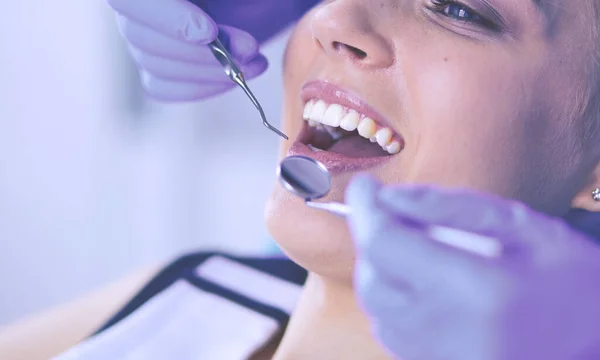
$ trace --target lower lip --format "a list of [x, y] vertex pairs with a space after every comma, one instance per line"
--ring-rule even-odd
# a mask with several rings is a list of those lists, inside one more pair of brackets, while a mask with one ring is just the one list
[[295, 141], [289, 149], [287, 156], [294, 156], [298, 155], [310, 157], [320, 162], [333, 174], [348, 172], [365, 170], [374, 167], [379, 166], [389, 161], [392, 156], [372, 157], [356, 158], [352, 157], [348, 157], [338, 153], [323, 151], [316, 152], [311, 150], [308, 146], [299, 141]]

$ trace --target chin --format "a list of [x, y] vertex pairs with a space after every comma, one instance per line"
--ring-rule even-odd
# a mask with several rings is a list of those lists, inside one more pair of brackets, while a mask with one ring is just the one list
[[[293, 155], [307, 156], [319, 161], [331, 173], [331, 188], [328, 195], [317, 201], [332, 201], [343, 202], [345, 190], [351, 179], [359, 172], [369, 172], [375, 176], [391, 165], [398, 164], [399, 155], [404, 147], [404, 137], [392, 128], [389, 121], [381, 116], [378, 112], [353, 93], [327, 81], [311, 81], [306, 83], [301, 92], [301, 110], [291, 105], [288, 116], [284, 117], [284, 127], [292, 137], [281, 148], [283, 157]], [[333, 214], [306, 206], [303, 200], [285, 190], [277, 181], [265, 208], [265, 218], [267, 229], [272, 237], [292, 260], [309, 271], [332, 280], [350, 285], [352, 281], [355, 256], [355, 247], [345, 219]]]
[[289, 193], [277, 183], [267, 203], [265, 210], [265, 219], [267, 228], [271, 236], [279, 245], [286, 255], [299, 265], [311, 272], [333, 280], [351, 285], [352, 281], [354, 261], [354, 246], [344, 219], [329, 213], [307, 207], [300, 199]]

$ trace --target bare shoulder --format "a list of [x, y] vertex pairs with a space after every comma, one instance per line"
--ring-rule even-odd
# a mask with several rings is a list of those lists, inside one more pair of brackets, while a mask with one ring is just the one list
[[6, 327], [0, 327], [0, 359], [7, 360], [46, 360], [61, 353], [87, 337], [100, 327], [146, 284], [161, 268], [160, 264], [148, 268], [142, 269], [120, 280], [82, 298], [63, 305], [26, 318]]

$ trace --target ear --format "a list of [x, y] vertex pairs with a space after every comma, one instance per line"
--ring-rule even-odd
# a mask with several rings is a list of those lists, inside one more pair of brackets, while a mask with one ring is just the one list
[[599, 162], [590, 177], [586, 184], [577, 194], [572, 201], [572, 208], [579, 208], [594, 212], [600, 212], [600, 201], [594, 200], [592, 192], [596, 189], [600, 189], [600, 162]]

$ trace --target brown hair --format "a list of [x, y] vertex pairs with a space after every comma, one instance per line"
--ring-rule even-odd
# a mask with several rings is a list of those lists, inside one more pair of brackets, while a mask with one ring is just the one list
[[593, 19], [591, 19], [594, 23], [592, 34], [593, 43], [597, 46], [592, 56], [592, 61], [588, 89], [588, 94], [584, 108], [585, 109], [582, 114], [586, 123], [584, 138], [586, 147], [588, 147], [596, 150], [596, 153], [600, 153], [600, 1], [595, 0], [591, 0]]
[[587, 9], [586, 14], [592, 14], [590, 21], [594, 26], [590, 27], [590, 36], [592, 43], [598, 45], [591, 53], [591, 60], [586, 70], [587, 78], [590, 80], [582, 84], [578, 94], [574, 100], [574, 107], [571, 113], [571, 122], [584, 121], [584, 126], [582, 129], [582, 146], [587, 150], [591, 151], [595, 157], [600, 157], [600, 1], [596, 0], [590, 0], [587, 4], [591, 7]]

